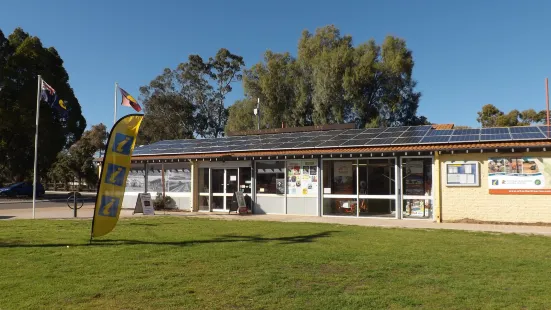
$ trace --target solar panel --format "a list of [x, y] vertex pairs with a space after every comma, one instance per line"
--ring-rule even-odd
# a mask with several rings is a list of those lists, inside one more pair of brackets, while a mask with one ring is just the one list
[[533, 132], [529, 132], [527, 133], [514, 133], [512, 134], [513, 140], [521, 140], [540, 139], [546, 139], [546, 135], [540, 132], [541, 133]]
[[538, 127], [525, 126], [521, 127], [511, 127], [510, 130], [511, 133], [529, 133], [540, 132], [538, 128]]
[[352, 139], [347, 141], [339, 145], [342, 146], [362, 146], [366, 144], [366, 143], [370, 141], [371, 140], [361, 139]]
[[288, 142], [280, 144], [278, 148], [283, 149], [287, 149], [294, 148], [298, 145], [303, 143], [301, 142]]
[[452, 135], [456, 136], [457, 135], [461, 136], [464, 135], [476, 135], [480, 134], [480, 129], [457, 129], [456, 131], [455, 129]]
[[479, 140], [479, 135], [474, 135], [470, 134], [472, 135], [461, 135], [451, 136], [449, 142], [478, 142]]
[[391, 127], [387, 128], [384, 132], [386, 133], [397, 132], [402, 132], [406, 131], [411, 127], [407, 126], [401, 126], [397, 127]]
[[448, 136], [453, 134], [453, 130], [430, 130], [427, 134], [427, 136]]
[[484, 134], [480, 135], [480, 141], [492, 141], [503, 140], [501, 141], [511, 140], [511, 135], [508, 133], [504, 134]]
[[365, 144], [368, 145], [390, 145], [394, 142], [393, 141], [397, 139], [398, 138], [381, 138], [383, 139], [378, 138], [370, 141], [369, 144]]
[[[539, 128], [544, 135], [549, 138], [550, 136], [551, 138], [551, 128], [549, 128], [546, 126], [539, 126]], [[549, 132], [550, 134], [547, 133]]]
[[321, 142], [321, 143], [316, 146], [318, 147], [332, 147], [339, 146], [344, 141], [335, 140], [331, 140], [329, 141]]
[[364, 133], [360, 134], [354, 137], [354, 139], [370, 139], [374, 138], [379, 134], [377, 133]]
[[404, 132], [399, 136], [402, 137], [422, 137], [426, 135], [427, 131], [425, 130], [423, 131], [408, 131]]
[[485, 135], [489, 135], [489, 134], [493, 135], [498, 134], [509, 134], [509, 128], [482, 128], [481, 130], [481, 134]]
[[439, 135], [435, 136], [427, 136], [421, 139], [420, 143], [446, 143], [450, 140], [451, 136], [449, 135]]
[[422, 138], [423, 137], [405, 137], [403, 138], [398, 138], [395, 140], [394, 140], [392, 144], [394, 145], [411, 144], [416, 144], [420, 142]]
[[313, 148], [321, 143], [320, 141], [308, 141], [303, 143], [302, 143], [296, 146], [298, 148]]
[[401, 133], [399, 132], [383, 132], [376, 136], [376, 138], [380, 139], [385, 138], [397, 138], [399, 137]]

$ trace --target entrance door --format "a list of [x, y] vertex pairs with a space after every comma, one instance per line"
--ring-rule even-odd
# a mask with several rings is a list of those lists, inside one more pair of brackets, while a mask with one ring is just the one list
[[433, 216], [433, 202], [432, 179], [433, 161], [432, 157], [403, 157], [401, 160], [401, 167], [403, 198], [402, 205], [402, 218], [420, 218], [431, 219]]
[[238, 189], [238, 169], [214, 169], [214, 167], [211, 171], [212, 177], [211, 182], [212, 194], [211, 205], [211, 209], [217, 211], [225, 211], [229, 210], [229, 209], [233, 195]]

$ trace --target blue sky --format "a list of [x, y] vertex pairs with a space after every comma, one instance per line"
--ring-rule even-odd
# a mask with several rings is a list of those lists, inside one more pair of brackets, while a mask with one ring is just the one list
[[[45, 46], [54, 46], [64, 60], [74, 90], [89, 126], [102, 122], [110, 126], [113, 121], [113, 87], [115, 80], [126, 90], [137, 97], [139, 87], [147, 84], [167, 67], [173, 68], [193, 53], [207, 58], [223, 47], [244, 57], [247, 67], [257, 63], [267, 49], [279, 52], [289, 51], [295, 55], [300, 34], [305, 28], [313, 32], [318, 27], [334, 23], [344, 34], [351, 34], [356, 45], [373, 37], [379, 44], [387, 34], [405, 38], [415, 58], [414, 76], [423, 95], [420, 103], [419, 114], [427, 116], [430, 122], [477, 126], [476, 113], [484, 104], [491, 103], [503, 110], [534, 108], [540, 110], [545, 108], [544, 77], [551, 75], [551, 41], [550, 30], [551, 1], [538, 0], [528, 1], [410, 1], [406, 0], [364, 1], [112, 1], [103, 0], [91, 1], [56, 0], [52, 2], [16, 0], [3, 0], [0, 9], [0, 29], [8, 36], [18, 25], [32, 35], [39, 36]], [[241, 84], [234, 84], [234, 91], [227, 97], [227, 105], [244, 96]], [[134, 111], [129, 108], [119, 106], [119, 116]]]

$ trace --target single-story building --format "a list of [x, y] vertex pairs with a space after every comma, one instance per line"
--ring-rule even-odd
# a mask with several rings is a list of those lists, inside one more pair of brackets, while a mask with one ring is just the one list
[[283, 128], [233, 133], [224, 138], [164, 141], [134, 148], [132, 170], [128, 176], [126, 193], [123, 204], [125, 208], [134, 208], [138, 193], [149, 192], [153, 197], [158, 193], [163, 192], [174, 199], [178, 208], [196, 212], [228, 211], [234, 192], [241, 191], [252, 199], [251, 212], [258, 214], [294, 214], [313, 216], [372, 217], [395, 219], [423, 219], [435, 221], [458, 221], [465, 220], [520, 223], [551, 222], [551, 142], [548, 126], [469, 129], [453, 129], [453, 125], [439, 125], [362, 129], [356, 129], [350, 124], [292, 128]]

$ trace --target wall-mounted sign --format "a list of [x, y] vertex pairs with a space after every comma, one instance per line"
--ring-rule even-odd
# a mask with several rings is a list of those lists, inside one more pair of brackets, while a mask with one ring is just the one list
[[489, 158], [488, 163], [488, 185], [490, 194], [505, 194], [528, 195], [551, 195], [551, 158], [531, 157], [501, 157], [497, 158]]
[[479, 166], [477, 162], [447, 162], [445, 166], [446, 166], [446, 186], [479, 186]]

